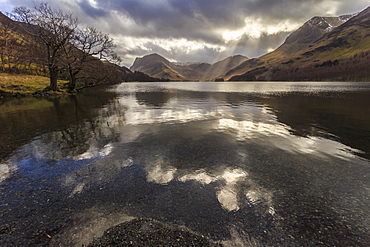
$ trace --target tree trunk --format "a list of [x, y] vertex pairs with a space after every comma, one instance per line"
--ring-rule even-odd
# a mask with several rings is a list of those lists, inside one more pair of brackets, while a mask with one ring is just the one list
[[76, 73], [74, 73], [71, 69], [69, 72], [70, 76], [69, 87], [69, 91], [71, 91], [75, 90], [76, 86], [76, 81], [77, 81], [76, 77]]
[[69, 85], [69, 89], [68, 87], [69, 91], [74, 91], [76, 87], [76, 78], [73, 76], [72, 75]]
[[57, 82], [58, 78], [58, 71], [57, 67], [53, 66], [50, 66], [49, 69], [50, 80], [50, 84], [49, 87], [47, 87], [48, 90], [57, 91], [58, 91], [58, 86]]

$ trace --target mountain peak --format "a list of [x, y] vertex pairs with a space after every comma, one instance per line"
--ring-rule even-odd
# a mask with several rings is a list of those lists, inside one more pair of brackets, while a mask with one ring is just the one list
[[145, 56], [143, 57], [157, 57], [164, 58], [162, 56], [157, 53], [153, 53]]
[[136, 59], [143, 60], [168, 60], [166, 59], [162, 56], [156, 53], [151, 53], [153, 54], [146, 55], [140, 58], [138, 58]]
[[283, 45], [281, 46], [284, 50], [284, 54], [292, 54], [299, 51], [307, 48], [311, 44], [322, 37], [327, 33], [329, 33], [341, 25], [345, 23], [350, 19], [357, 14], [353, 14], [351, 15], [344, 15], [337, 17], [324, 17], [316, 16], [307, 21], [307, 22], [297, 30], [290, 34], [286, 39]]
[[312, 28], [318, 28], [322, 30], [326, 33], [331, 31], [335, 28], [341, 25], [346, 22], [351, 18], [358, 14], [354, 14], [350, 15], [344, 15], [337, 17], [324, 17], [316, 16], [312, 18], [308, 21], [307, 20], [306, 25], [308, 25]]
[[137, 57], [134, 62], [134, 63], [130, 68], [130, 70], [134, 71], [139, 70], [144, 66], [144, 67], [156, 62], [160, 62], [168, 65], [169, 61], [160, 55], [156, 53], [151, 53], [153, 54], [146, 55], [142, 57]]

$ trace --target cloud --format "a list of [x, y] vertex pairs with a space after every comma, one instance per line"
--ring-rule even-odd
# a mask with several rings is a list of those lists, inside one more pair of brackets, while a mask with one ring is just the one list
[[107, 16], [109, 13], [103, 9], [102, 8], [98, 8], [94, 6], [94, 2], [90, 0], [82, 0], [79, 5], [82, 10], [87, 14], [90, 16], [94, 17], [98, 17]]
[[[48, 0], [49, 4], [54, 7], [58, 7], [63, 10], [73, 12], [80, 20], [83, 25], [93, 26], [113, 36], [119, 45], [120, 54], [128, 66], [132, 63], [134, 57], [156, 52], [166, 56], [171, 60], [210, 62], [219, 57], [240, 54], [252, 57], [259, 56], [280, 45], [289, 33], [314, 16], [334, 16], [361, 11], [369, 5], [368, 0], [349, 1], [341, 0], [249, 0], [154, 0]], [[14, 6], [25, 5], [32, 8], [33, 3], [26, 0], [0, 0], [0, 8], [5, 5]]]

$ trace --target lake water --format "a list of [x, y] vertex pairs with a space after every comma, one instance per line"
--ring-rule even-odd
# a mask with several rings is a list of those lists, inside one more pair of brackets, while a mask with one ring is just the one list
[[78, 95], [52, 99], [27, 98], [4, 100], [0, 106], [0, 200], [0, 246], [81, 246], [102, 235], [106, 229], [134, 218], [149, 218], [185, 227], [218, 243], [228, 246], [368, 246], [370, 239], [370, 83], [267, 83], [221, 82], [167, 83], [126, 83], [107, 88], [91, 88]]

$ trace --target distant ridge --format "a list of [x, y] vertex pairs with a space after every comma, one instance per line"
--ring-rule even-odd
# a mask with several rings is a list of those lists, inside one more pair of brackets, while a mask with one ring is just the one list
[[129, 68], [133, 71], [139, 71], [154, 77], [172, 80], [173, 81], [190, 81], [197, 80], [195, 81], [206, 80], [214, 80], [216, 79], [231, 69], [239, 65], [243, 62], [248, 60], [248, 58], [240, 55], [229, 57], [225, 59], [214, 64], [202, 63], [181, 63], [171, 62], [158, 54], [154, 53], [140, 58], [136, 58], [134, 64]]
[[177, 71], [175, 69], [177, 66], [158, 54], [154, 53], [140, 58], [136, 58], [134, 64], [130, 68], [131, 71], [137, 71], [142, 72], [150, 76], [154, 77], [167, 79], [176, 81], [185, 80], [190, 80], [182, 75]]

